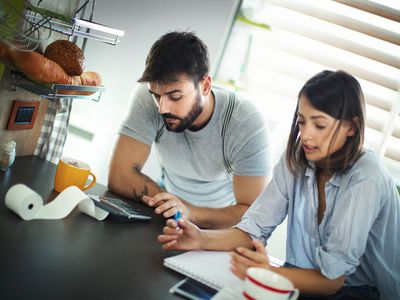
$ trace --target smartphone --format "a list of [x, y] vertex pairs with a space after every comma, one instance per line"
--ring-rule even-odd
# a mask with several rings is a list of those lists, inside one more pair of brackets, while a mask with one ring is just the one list
[[174, 285], [170, 290], [170, 292], [183, 296], [187, 299], [194, 300], [208, 300], [212, 298], [218, 291], [190, 278], [186, 278]]

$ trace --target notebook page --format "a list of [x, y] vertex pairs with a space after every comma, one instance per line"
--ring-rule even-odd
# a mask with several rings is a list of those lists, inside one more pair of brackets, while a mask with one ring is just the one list
[[203, 283], [215, 289], [219, 290], [225, 286], [241, 284], [242, 281], [231, 272], [229, 268], [230, 266], [230, 257], [229, 252], [219, 251], [192, 251], [164, 259], [164, 265], [174, 270]]

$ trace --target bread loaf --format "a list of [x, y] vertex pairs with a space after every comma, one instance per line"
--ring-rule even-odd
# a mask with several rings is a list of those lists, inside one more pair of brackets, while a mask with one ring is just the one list
[[[98, 73], [89, 71], [85, 72], [83, 72], [82, 75], [78, 76], [73, 76], [73, 83], [75, 85], [88, 86], [100, 86], [102, 81], [101, 77]], [[89, 95], [93, 94], [93, 92], [83, 91], [61, 90], [57, 92], [61, 93], [59, 94], [66, 94], [85, 95]]]
[[[24, 52], [13, 49], [2, 43], [0, 43], [0, 58], [8, 60], [19, 70], [25, 74], [30, 79], [42, 83], [66, 84], [71, 85], [101, 86], [101, 76], [95, 72], [85, 72], [78, 76], [69, 76], [60, 65], [53, 61], [36, 52]], [[73, 94], [86, 95], [94, 93], [92, 92], [84, 92], [67, 90], [69, 91], [61, 91], [67, 94]]]
[[44, 56], [53, 61], [57, 63], [65, 70], [68, 75], [80, 75], [83, 73], [84, 65], [84, 57], [83, 53], [79, 47], [75, 44], [67, 40], [58, 40], [48, 45], [44, 52]]

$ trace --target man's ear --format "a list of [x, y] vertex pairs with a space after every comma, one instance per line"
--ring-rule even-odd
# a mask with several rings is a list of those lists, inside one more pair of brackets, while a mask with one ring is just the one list
[[212, 78], [210, 74], [206, 74], [203, 78], [201, 82], [200, 83], [201, 92], [203, 96], [208, 96], [210, 94], [212, 86]]
[[347, 131], [347, 136], [354, 136], [357, 130], [358, 127], [359, 129], [359, 119], [358, 117], [354, 117], [350, 123], [349, 121], [349, 127], [350, 125], [348, 132]]

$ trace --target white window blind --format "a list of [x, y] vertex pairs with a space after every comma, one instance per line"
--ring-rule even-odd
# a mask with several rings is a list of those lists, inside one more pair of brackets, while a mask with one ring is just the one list
[[238, 17], [235, 23], [216, 77], [218, 83], [231, 86], [257, 105], [264, 113], [272, 129], [275, 145], [275, 161], [280, 156], [285, 146], [297, 100], [297, 94], [307, 79], [324, 69], [343, 69], [355, 76], [361, 84], [366, 100], [366, 125], [365, 146], [372, 149], [384, 158], [396, 181], [400, 184], [400, 1], [339, 0], [335, 1], [323, 0], [244, 0]]

